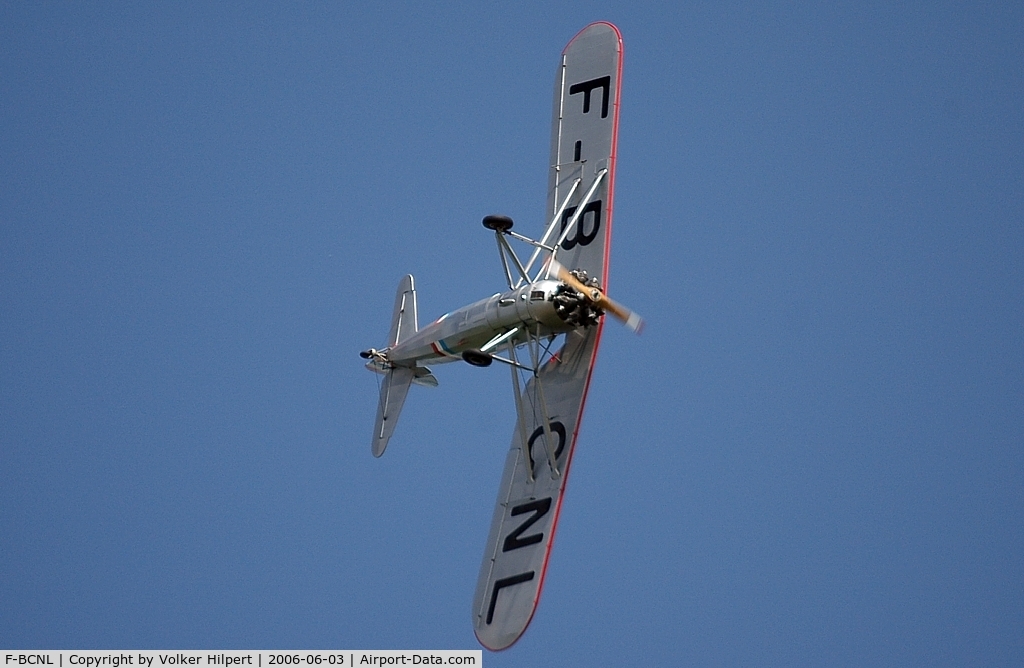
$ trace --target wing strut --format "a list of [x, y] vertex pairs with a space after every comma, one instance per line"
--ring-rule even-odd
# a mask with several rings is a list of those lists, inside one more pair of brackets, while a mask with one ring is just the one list
[[496, 230], [495, 233], [496, 239], [498, 246], [499, 253], [508, 284], [511, 290], [513, 287], [513, 280], [508, 261], [506, 256], [505, 249], [508, 243], [504, 243], [501, 232]]
[[551, 254], [553, 259], [558, 249], [568, 236], [578, 222], [583, 213], [604, 177], [608, 172], [608, 168], [602, 168], [597, 174], [592, 185], [585, 196], [577, 207], [574, 214], [562, 232], [556, 244], [554, 244], [555, 250]]
[[[494, 229], [500, 257], [506, 279], [510, 289], [515, 289], [532, 280], [529, 275], [530, 270], [536, 261], [541, 251], [548, 251], [554, 257], [559, 246], [573, 229], [603, 178], [609, 171], [605, 168], [598, 172], [593, 183], [571, 219], [561, 234], [558, 242], [552, 246], [547, 245], [573, 196], [582, 182], [582, 178], [576, 178], [554, 216], [547, 226], [541, 239], [537, 241], [511, 231], [511, 222], [508, 218], [508, 226], [495, 227], [485, 218], [485, 226]], [[507, 235], [536, 247], [525, 267], [505, 238]], [[513, 266], [519, 276], [514, 279], [512, 270]], [[513, 261], [510, 267], [509, 257]]]
[[523, 406], [518, 367], [519, 365], [516, 358], [514, 341], [510, 340], [508, 344], [509, 355], [512, 362], [510, 366], [512, 376], [514, 396], [516, 407], [518, 431], [521, 438], [521, 452], [525, 454], [527, 475], [530, 483], [534, 481], [533, 463], [528, 443], [524, 418]]
[[515, 335], [519, 331], [518, 327], [513, 327], [512, 329], [496, 336], [480, 348], [481, 352], [486, 352], [494, 348], [508, 340]]
[[[503, 232], [537, 246], [525, 267], [520, 266], [517, 256], [509, 250], [516, 263], [522, 277], [513, 287], [511, 283], [511, 275], [506, 262], [505, 267], [507, 276], [513, 289], [522, 285], [523, 281], [530, 282], [528, 274], [542, 250], [549, 250], [553, 258], [556, 254], [558, 249], [575, 227], [597, 189], [608, 172], [608, 168], [602, 168], [597, 174], [586, 194], [578, 205], [574, 214], [560, 235], [557, 242], [552, 246], [547, 245], [548, 241], [562, 217], [571, 199], [582, 182], [582, 178], [576, 178], [554, 216], [548, 225], [543, 236], [538, 243], [509, 231]], [[506, 258], [502, 254], [503, 264]], [[504, 241], [499, 235], [499, 242]]]
[[537, 390], [536, 400], [537, 404], [532, 408], [540, 410], [546, 451], [554, 480], [562, 476], [557, 464], [557, 452], [553, 446], [554, 440], [551, 419], [544, 393], [543, 382], [540, 377], [542, 363], [550, 360], [544, 360], [539, 334], [525, 330], [532, 367], [527, 367], [519, 363], [516, 353], [516, 343], [513, 337], [519, 329], [513, 329], [488, 343], [484, 348], [492, 348], [503, 342], [507, 342], [509, 359], [491, 354], [492, 359], [508, 364], [511, 368], [514, 397], [516, 406], [518, 430], [521, 440], [521, 450], [525, 455], [528, 478], [532, 483], [535, 478], [534, 463], [530, 443], [527, 437], [522, 388], [518, 370], [531, 371]]
[[[495, 230], [496, 237], [505, 273], [510, 289], [514, 289], [518, 285], [524, 280], [529, 281], [529, 277], [517, 256], [504, 237], [501, 231]], [[514, 284], [508, 261], [506, 254], [511, 257], [520, 278]], [[506, 230], [504, 234], [514, 235], [515, 234], [510, 231]], [[522, 236], [520, 235], [515, 235], [516, 237]]]
[[[530, 340], [529, 349], [534, 370], [534, 382], [537, 386], [539, 406], [541, 412], [543, 431], [545, 438], [545, 444], [553, 479], [558, 479], [562, 475], [557, 465], [555, 450], [552, 446], [553, 440], [551, 424], [540, 373], [541, 361], [539, 331], [537, 336], [529, 333]], [[526, 455], [532, 467], [532, 453], [528, 446]]]
[[550, 237], [568, 205], [569, 202], [582, 181], [582, 178], [576, 178], [568, 193], [552, 219], [548, 225], [543, 236], [537, 246], [525, 268], [525, 272], [528, 274], [538, 256]]

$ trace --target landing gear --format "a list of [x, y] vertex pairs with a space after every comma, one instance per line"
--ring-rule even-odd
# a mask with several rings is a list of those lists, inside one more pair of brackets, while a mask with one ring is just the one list
[[471, 365], [479, 367], [487, 367], [491, 365], [493, 361], [492, 355], [477, 349], [468, 349], [462, 353], [463, 360]]
[[483, 218], [482, 223], [485, 228], [499, 232], [504, 233], [511, 229], [513, 226], [513, 221], [510, 217], [499, 215], [488, 215]]

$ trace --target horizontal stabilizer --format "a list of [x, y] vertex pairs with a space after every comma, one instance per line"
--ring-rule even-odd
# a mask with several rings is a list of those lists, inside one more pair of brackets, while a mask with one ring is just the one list
[[379, 457], [383, 454], [392, 435], [410, 387], [415, 377], [414, 368], [396, 367], [387, 371], [384, 376], [384, 380], [381, 385], [379, 401], [372, 443], [372, 453], [375, 457]]
[[[415, 384], [427, 387], [437, 387], [439, 383], [437, 379], [429, 368], [424, 366], [417, 366], [412, 369], [414, 373], [412, 381]], [[379, 359], [372, 359], [365, 364], [365, 368], [379, 374], [386, 375], [391, 367]]]
[[414, 376], [412, 382], [420, 386], [433, 387], [437, 387], [439, 383], [428, 367], [414, 367]]

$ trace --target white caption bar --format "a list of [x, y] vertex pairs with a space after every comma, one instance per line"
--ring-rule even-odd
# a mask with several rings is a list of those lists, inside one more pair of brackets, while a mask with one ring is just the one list
[[243, 667], [266, 668], [349, 667], [424, 666], [482, 666], [482, 649], [470, 650], [202, 650], [0, 650], [0, 668], [121, 668], [128, 666], [135, 668], [181, 668], [189, 666], [227, 668]]

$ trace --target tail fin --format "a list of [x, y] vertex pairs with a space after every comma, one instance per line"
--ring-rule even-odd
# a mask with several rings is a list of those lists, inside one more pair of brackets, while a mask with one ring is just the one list
[[[417, 374], [417, 368], [393, 367], [384, 371], [384, 380], [381, 385], [379, 402], [372, 442], [372, 452], [375, 457], [380, 457], [385, 450], [396, 425], [400, 413], [412, 382], [418, 380], [425, 382], [423, 373]], [[388, 344], [391, 348], [414, 334], [418, 329], [416, 294], [412, 275], [406, 275], [400, 282], [397, 290]], [[427, 369], [425, 376], [433, 377]]]
[[414, 377], [414, 368], [396, 367], [386, 371], [380, 391], [380, 395], [372, 443], [372, 454], [376, 457], [380, 457], [385, 450], [395, 427], [409, 389]]
[[392, 347], [413, 334], [418, 330], [416, 292], [415, 291], [413, 275], [406, 275], [399, 284], [396, 297], [388, 345]]

